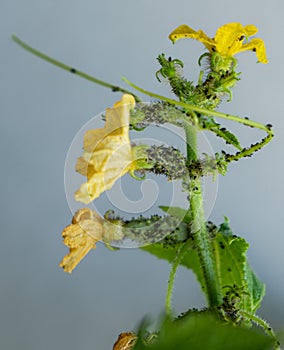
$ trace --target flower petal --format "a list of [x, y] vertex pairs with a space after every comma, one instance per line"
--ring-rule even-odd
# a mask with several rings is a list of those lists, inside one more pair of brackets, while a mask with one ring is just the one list
[[249, 50], [256, 52], [256, 55], [258, 59], [258, 62], [266, 64], [269, 62], [266, 55], [266, 50], [265, 45], [263, 40], [258, 38], [253, 38], [249, 43], [245, 44], [243, 44], [241, 50], [240, 48], [239, 52]]
[[206, 35], [202, 30], [195, 31], [190, 27], [186, 25], [182, 25], [178, 27], [169, 35], [169, 39], [174, 43], [179, 39], [188, 38], [196, 39], [197, 40], [204, 44], [210, 51], [214, 45], [214, 44], [213, 40]]
[[79, 221], [88, 220], [92, 220], [98, 223], [103, 224], [103, 218], [95, 211], [88, 208], [82, 208], [75, 213], [72, 219], [72, 224], [75, 224], [81, 222]]
[[255, 35], [258, 31], [258, 28], [255, 26], [251, 24], [249, 25], [244, 26], [245, 32], [246, 32], [246, 36], [250, 37], [251, 36]]
[[239, 23], [235, 22], [233, 23], [229, 23], [222, 26], [217, 30], [216, 34], [214, 39], [216, 43], [216, 50], [223, 56], [232, 56], [240, 51], [244, 40], [247, 36], [247, 32], [245, 30], [244, 26]]
[[96, 248], [96, 242], [102, 240], [103, 236], [103, 221], [101, 217], [94, 211], [92, 211], [88, 208], [83, 208], [76, 212], [72, 220], [72, 224], [68, 226], [63, 230], [62, 235], [64, 240], [64, 244], [69, 247], [69, 254], [66, 255], [60, 263], [59, 266], [63, 268], [65, 272], [71, 273], [78, 264], [86, 255], [90, 250]]
[[87, 177], [87, 182], [81, 185], [80, 189], [75, 194], [75, 200], [88, 204], [106, 190], [110, 189], [117, 180], [129, 171], [135, 168], [136, 165], [129, 138], [129, 122], [130, 110], [135, 106], [135, 101], [132, 95], [125, 94], [120, 101], [114, 104], [114, 107], [106, 110], [106, 123], [104, 128], [87, 131], [84, 137], [84, 155], [78, 159], [76, 166], [76, 170], [81, 174]]
[[238, 22], [232, 22], [219, 27], [214, 38], [209, 38], [202, 30], [196, 31], [186, 25], [182, 25], [176, 28], [169, 36], [170, 39], [173, 43], [178, 40], [184, 38], [193, 38], [203, 43], [210, 52], [217, 51], [222, 56], [227, 57], [231, 57], [240, 52], [247, 50], [252, 50], [257, 52], [258, 62], [265, 63], [269, 63], [266, 57], [265, 46], [262, 39], [253, 39], [248, 43], [244, 44], [244, 40], [248, 40], [248, 38], [254, 35], [258, 32], [258, 28], [251, 24], [244, 26]]
[[256, 34], [258, 30], [254, 25], [250, 25], [244, 26], [239, 23], [235, 22], [233, 23], [229, 23], [219, 28], [215, 36], [216, 50], [223, 56], [233, 56], [238, 53], [243, 51], [250, 50], [256, 51], [257, 56], [259, 62], [264, 63], [268, 63], [266, 56], [266, 52], [264, 43], [262, 39], [253, 39], [249, 42], [244, 44], [243, 41], [247, 38], [251, 36]]
[[87, 152], [93, 152], [94, 149], [104, 145], [108, 141], [103, 139], [106, 137], [110, 137], [112, 135], [120, 136], [121, 138], [125, 138], [125, 140], [129, 140], [129, 112], [135, 105], [135, 100], [133, 96], [128, 94], [122, 95], [122, 99], [114, 104], [113, 108], [108, 108], [106, 111], [106, 123], [104, 127], [100, 129], [90, 130], [85, 133], [84, 140], [84, 150]]

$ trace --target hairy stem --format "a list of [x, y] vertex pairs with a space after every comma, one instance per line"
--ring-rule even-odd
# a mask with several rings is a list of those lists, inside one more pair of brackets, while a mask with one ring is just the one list
[[[190, 185], [190, 193], [189, 197], [190, 207], [189, 209], [191, 214], [192, 219], [191, 230], [194, 236], [196, 249], [198, 254], [205, 283], [204, 290], [210, 307], [214, 307], [219, 306], [222, 302], [222, 294], [217, 275], [215, 263], [211, 249], [212, 249], [209, 236], [206, 227], [204, 215], [203, 203], [202, 186], [200, 177], [191, 178]], [[197, 128], [190, 125], [185, 126], [187, 145], [187, 155], [188, 163], [198, 159], [197, 148]]]
[[249, 319], [257, 325], [263, 328], [264, 330], [267, 334], [269, 336], [275, 341], [274, 350], [281, 350], [280, 345], [273, 330], [269, 324], [267, 322], [256, 315], [251, 314], [243, 310], [238, 310], [239, 314], [243, 316], [248, 319]]

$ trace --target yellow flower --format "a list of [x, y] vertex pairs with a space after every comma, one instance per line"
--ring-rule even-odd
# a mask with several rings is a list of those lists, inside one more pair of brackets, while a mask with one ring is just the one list
[[76, 166], [76, 171], [87, 177], [87, 182], [81, 185], [80, 189], [75, 194], [75, 199], [87, 204], [99, 197], [102, 192], [111, 188], [118, 179], [128, 172], [132, 172], [138, 168], [134, 153], [130, 143], [129, 134], [129, 123], [130, 111], [135, 105], [135, 101], [132, 95], [125, 94], [120, 101], [114, 104], [113, 108], [106, 109], [106, 122], [104, 127], [100, 129], [90, 130], [85, 133], [84, 138], [84, 155], [78, 159]]
[[88, 208], [84, 208], [77, 211], [73, 217], [72, 224], [68, 226], [63, 230], [62, 235], [64, 239], [64, 244], [69, 247], [69, 254], [66, 255], [60, 263], [59, 266], [63, 268], [65, 272], [71, 273], [72, 271], [91, 249], [96, 249], [96, 242], [102, 240], [104, 231], [103, 226], [103, 220], [96, 212], [91, 210]]
[[182, 25], [175, 29], [169, 36], [169, 38], [173, 43], [178, 40], [184, 38], [190, 38], [195, 39], [203, 43], [210, 52], [217, 52], [224, 57], [231, 57], [240, 52], [249, 50], [255, 51], [259, 62], [264, 63], [268, 63], [266, 56], [265, 45], [263, 39], [255, 38], [244, 44], [244, 40], [256, 34], [258, 30], [254, 25], [248, 25], [244, 26], [236, 22], [232, 23], [229, 23], [222, 26], [218, 29], [214, 38], [209, 37], [201, 30], [196, 31], [186, 25]]

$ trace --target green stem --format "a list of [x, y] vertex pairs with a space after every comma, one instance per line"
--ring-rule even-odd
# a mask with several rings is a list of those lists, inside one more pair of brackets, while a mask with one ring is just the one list
[[184, 123], [185, 132], [186, 136], [186, 140], [187, 146], [186, 144], [187, 154], [187, 158], [188, 164], [189, 162], [198, 160], [198, 156], [197, 151], [198, 147], [197, 134], [197, 127], [187, 124]]
[[190, 104], [170, 99], [161, 95], [153, 93], [141, 88], [136, 85], [132, 83], [124, 77], [121, 79], [123, 80], [132, 87], [138, 91], [152, 97], [156, 98], [174, 105], [182, 107], [190, 111], [194, 111], [201, 114], [209, 116], [213, 116], [241, 123], [248, 126], [255, 127], [259, 129], [263, 130], [269, 134], [269, 135], [273, 135], [273, 131], [271, 130], [271, 126], [261, 124], [261, 123], [257, 122], [244, 118], [227, 114], [222, 113], [217, 111], [203, 108]]
[[176, 256], [173, 261], [169, 277], [167, 289], [165, 305], [166, 310], [166, 314], [169, 316], [171, 316], [172, 312], [171, 302], [172, 298], [174, 283], [175, 276], [177, 271], [177, 269], [180, 263], [182, 258], [185, 251], [186, 242], [185, 244], [181, 246], [177, 252]]
[[167, 290], [165, 307], [166, 305], [166, 312], [168, 316], [172, 316], [172, 310], [171, 303], [173, 291], [175, 275], [176, 275], [177, 269], [180, 264], [181, 261], [188, 249], [192, 244], [191, 240], [187, 240], [184, 244], [183, 243], [177, 252], [176, 255], [172, 263], [171, 271], [169, 277]]
[[239, 310], [238, 313], [244, 317], [251, 320], [253, 322], [257, 325], [263, 328], [269, 337], [270, 336], [275, 342], [274, 350], [280, 350], [280, 346], [275, 334], [273, 330], [269, 324], [267, 322], [256, 315], [254, 315], [242, 310]]
[[[216, 268], [209, 236], [206, 228], [206, 224], [204, 214], [203, 203], [202, 186], [200, 177], [191, 178], [190, 185], [191, 190], [189, 195], [190, 207], [189, 209], [192, 217], [191, 229], [194, 236], [195, 245], [200, 261], [200, 266], [202, 270], [205, 283], [204, 290], [208, 300], [209, 306], [212, 308], [218, 306], [222, 303], [222, 295]], [[185, 127], [187, 146], [187, 152], [188, 162], [193, 161], [198, 159], [197, 140], [197, 128], [187, 124]]]
[[12, 40], [15, 42], [24, 49], [38, 57], [60, 68], [69, 72], [77, 75], [83, 78], [92, 82], [110, 89], [114, 92], [120, 92], [129, 94], [133, 95], [137, 103], [141, 101], [139, 97], [138, 97], [128, 90], [124, 89], [120, 87], [106, 82], [96, 78], [63, 63], [37, 50], [33, 48], [21, 40], [16, 36], [12, 34]]

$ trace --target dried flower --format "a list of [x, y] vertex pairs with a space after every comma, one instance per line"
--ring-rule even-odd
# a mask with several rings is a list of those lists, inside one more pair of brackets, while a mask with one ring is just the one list
[[134, 347], [137, 337], [134, 333], [130, 332], [124, 332], [126, 333], [121, 333], [118, 337], [118, 338], [114, 345], [113, 350], [132, 350]]
[[84, 208], [77, 211], [73, 217], [72, 224], [68, 226], [63, 230], [62, 235], [64, 240], [64, 244], [70, 248], [69, 254], [64, 257], [59, 266], [63, 268], [65, 272], [71, 273], [78, 264], [86, 255], [90, 250], [96, 248], [96, 242], [101, 240], [103, 237], [103, 220], [96, 212], [91, 210], [88, 208]]

